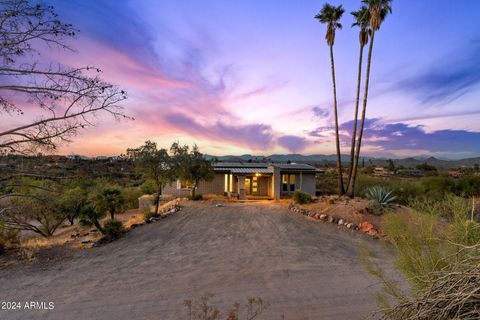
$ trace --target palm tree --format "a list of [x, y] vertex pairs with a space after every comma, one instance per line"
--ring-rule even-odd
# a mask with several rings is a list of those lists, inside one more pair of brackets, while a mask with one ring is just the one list
[[375, 32], [378, 31], [387, 14], [392, 12], [391, 5], [391, 0], [362, 0], [368, 7], [370, 15], [370, 41], [367, 64], [366, 71], [364, 96], [360, 128], [356, 144], [354, 160], [351, 178], [348, 186], [347, 195], [353, 198], [354, 194], [355, 184], [362, 139], [365, 121], [370, 76], [371, 62]]
[[359, 55], [358, 72], [357, 84], [356, 101], [355, 106], [353, 127], [352, 131], [351, 148], [350, 156], [349, 175], [348, 182], [350, 182], [352, 175], [354, 160], [355, 146], [357, 129], [358, 115], [358, 111], [360, 99], [361, 79], [364, 46], [368, 43], [368, 30], [370, 15], [368, 8], [366, 6], [362, 6], [359, 10], [351, 13], [354, 17], [355, 21], [352, 25], [352, 27], [357, 26], [360, 28], [359, 35], [360, 51]]
[[345, 191], [343, 183], [341, 156], [340, 148], [339, 129], [338, 120], [337, 103], [336, 90], [335, 71], [333, 51], [333, 47], [335, 39], [335, 33], [337, 29], [341, 29], [342, 26], [339, 21], [344, 12], [342, 5], [336, 7], [326, 3], [321, 10], [315, 17], [321, 23], [327, 24], [327, 30], [325, 38], [330, 49], [330, 55], [332, 75], [333, 87], [334, 109], [336, 140], [337, 165], [338, 177], [338, 191], [340, 195], [344, 195]]

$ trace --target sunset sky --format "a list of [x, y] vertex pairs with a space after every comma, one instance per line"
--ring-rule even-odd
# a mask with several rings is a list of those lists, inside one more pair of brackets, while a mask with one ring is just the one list
[[[313, 18], [323, 5], [323, 1], [233, 1], [207, 0], [116, 1], [70, 0], [66, 1], [51, 1], [64, 21], [73, 23], [82, 32], [72, 43], [77, 52], [72, 53], [54, 49], [49, 52], [50, 58], [71, 66], [93, 65], [102, 69], [104, 78], [126, 89], [130, 98], [124, 103], [126, 112], [136, 120], [116, 122], [108, 118], [98, 119], [98, 127], [84, 131], [70, 144], [59, 150], [62, 154], [107, 155], [121, 154], [127, 148], [141, 145], [148, 138], [167, 148], [175, 139], [185, 144], [198, 143], [202, 152], [218, 155], [247, 153], [265, 155], [275, 153], [334, 154], [332, 99], [329, 53], [324, 37], [326, 27]], [[480, 156], [480, 9], [480, 0], [401, 0], [393, 2], [393, 15], [389, 16], [376, 36], [373, 57], [368, 117], [363, 154], [373, 156], [398, 157], [425, 155], [450, 158]], [[343, 140], [342, 153], [348, 153], [349, 130], [352, 123], [358, 61], [358, 29], [350, 27], [352, 18], [349, 12], [357, 9], [361, 1], [343, 1], [346, 12], [342, 20], [344, 28], [338, 31], [334, 49], [336, 58], [339, 111]]]

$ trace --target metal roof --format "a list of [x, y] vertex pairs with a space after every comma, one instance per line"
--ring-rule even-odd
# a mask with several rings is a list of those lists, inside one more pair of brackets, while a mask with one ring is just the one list
[[217, 162], [213, 164], [214, 170], [218, 172], [245, 173], [273, 173], [273, 167], [279, 168], [281, 172], [322, 172], [312, 166], [307, 164], [288, 163], [282, 164], [255, 163], [247, 162], [249, 163], [236, 162], [238, 163], [230, 162]]
[[231, 168], [230, 172], [232, 173], [239, 174], [257, 174], [255, 173], [264, 174], [271, 174], [273, 173], [273, 169], [271, 168]]

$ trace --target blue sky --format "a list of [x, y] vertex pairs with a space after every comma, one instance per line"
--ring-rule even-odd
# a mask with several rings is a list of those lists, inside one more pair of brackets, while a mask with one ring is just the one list
[[[213, 154], [334, 153], [330, 65], [328, 48], [324, 40], [325, 27], [312, 18], [325, 3], [317, 1], [152, 1], [76, 0], [72, 1], [51, 1], [63, 20], [74, 23], [82, 32], [73, 43], [77, 53], [52, 52], [51, 58], [70, 65], [90, 64], [102, 68], [106, 79], [127, 89], [130, 98], [124, 105], [136, 121], [116, 123], [103, 118], [100, 126], [76, 138], [76, 142], [63, 148], [60, 152], [90, 154], [117, 154], [148, 139], [154, 140], [165, 147], [175, 140], [186, 143], [196, 142], [204, 152]], [[475, 0], [393, 0], [393, 12], [376, 35], [373, 57], [367, 127], [363, 151], [365, 155], [396, 157], [427, 155], [451, 158], [480, 156], [480, 29], [480, 2]], [[342, 151], [348, 154], [349, 130], [353, 117], [358, 51], [358, 29], [350, 27], [352, 19], [349, 13], [359, 7], [360, 1], [331, 1], [331, 4], [344, 4], [343, 30], [338, 31], [334, 49], [336, 58], [339, 113], [342, 131]]]

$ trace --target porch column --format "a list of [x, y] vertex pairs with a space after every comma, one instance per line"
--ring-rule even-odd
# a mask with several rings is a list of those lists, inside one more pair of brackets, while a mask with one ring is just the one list
[[271, 188], [271, 196], [275, 199], [280, 199], [281, 181], [280, 168], [279, 168], [275, 166], [271, 166], [268, 168], [272, 168], [273, 170]]
[[245, 176], [237, 176], [238, 180], [237, 189], [238, 187], [238, 195], [240, 200], [242, 200], [246, 198], [245, 189]]

